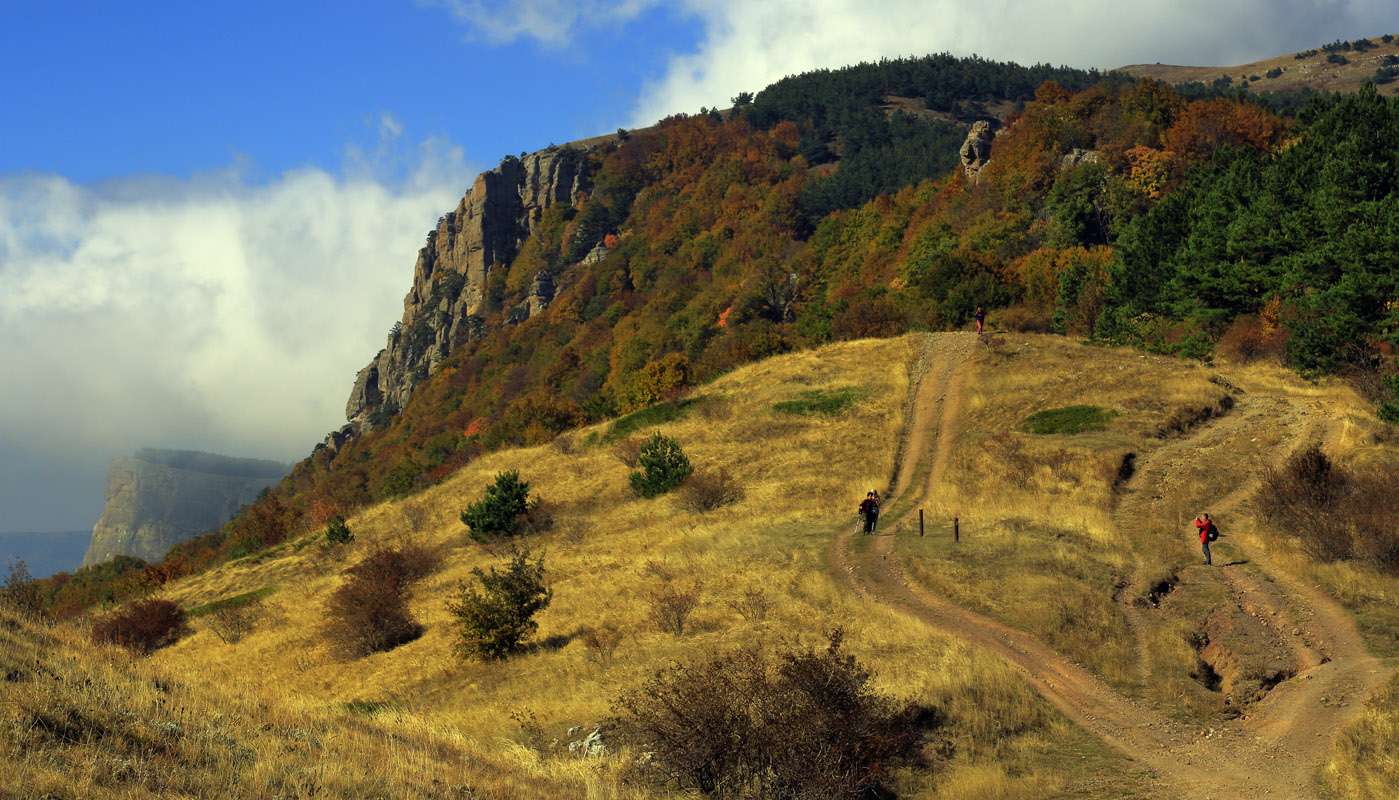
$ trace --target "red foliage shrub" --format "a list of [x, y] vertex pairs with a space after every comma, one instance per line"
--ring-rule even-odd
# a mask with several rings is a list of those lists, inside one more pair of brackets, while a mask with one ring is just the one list
[[93, 628], [92, 635], [96, 642], [118, 645], [143, 655], [176, 642], [189, 631], [183, 609], [172, 601], [158, 599], [137, 600], [125, 609], [114, 613], [99, 621]]
[[1232, 360], [1247, 363], [1259, 360], [1280, 358], [1283, 354], [1287, 337], [1286, 329], [1278, 326], [1269, 326], [1257, 316], [1244, 316], [1236, 319], [1216, 344], [1215, 349], [1218, 354]]
[[342, 657], [355, 658], [391, 649], [420, 635], [422, 629], [406, 608], [411, 585], [432, 572], [440, 562], [440, 555], [433, 549], [411, 544], [396, 548], [375, 548], [360, 562], [345, 571], [349, 579], [328, 599], [326, 634], [333, 650]]

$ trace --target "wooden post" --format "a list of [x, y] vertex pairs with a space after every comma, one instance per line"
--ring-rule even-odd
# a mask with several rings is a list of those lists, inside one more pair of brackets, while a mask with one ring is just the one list
[[954, 542], [960, 542], [959, 519], [954, 517]]
[[924, 518], [923, 509], [919, 508], [919, 532], [920, 538], [924, 536]]

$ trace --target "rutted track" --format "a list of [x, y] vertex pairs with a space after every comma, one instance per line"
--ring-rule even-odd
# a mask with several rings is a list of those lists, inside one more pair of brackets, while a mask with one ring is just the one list
[[[1034, 635], [1014, 629], [928, 593], [907, 578], [889, 534], [878, 535], [861, 554], [854, 550], [855, 533], [846, 527], [835, 535], [827, 554], [832, 570], [854, 593], [912, 615], [934, 629], [1001, 655], [1043, 696], [1069, 718], [1152, 771], [1160, 797], [1203, 798], [1312, 798], [1312, 775], [1335, 733], [1390, 672], [1368, 653], [1348, 614], [1328, 597], [1281, 572], [1262, 554], [1230, 542], [1264, 577], [1273, 581], [1274, 592], [1260, 592], [1259, 576], [1250, 569], [1228, 577], [1231, 595], [1242, 604], [1259, 604], [1267, 615], [1279, 614], [1305, 633], [1287, 644], [1298, 664], [1298, 675], [1272, 689], [1247, 718], [1208, 730], [1176, 722], [1118, 693], [1094, 675], [1070, 662]], [[928, 335], [918, 360], [908, 422], [889, 504], [899, 504], [907, 498], [935, 499], [953, 446], [976, 339], [973, 334]], [[1284, 421], [1300, 434], [1316, 435], [1307, 416], [1282, 398], [1244, 398], [1235, 412], [1151, 453], [1137, 465], [1139, 474], [1153, 476], [1158, 497], [1169, 493], [1168, 478], [1205, 437], [1244, 433], [1247, 427], [1279, 424], [1279, 402], [1291, 412]], [[1256, 483], [1247, 477], [1214, 505], [1225, 512], [1242, 504]], [[1137, 495], [1118, 513], [1119, 525], [1152, 513], [1150, 499]], [[913, 486], [918, 463], [931, 457], [926, 486]]]

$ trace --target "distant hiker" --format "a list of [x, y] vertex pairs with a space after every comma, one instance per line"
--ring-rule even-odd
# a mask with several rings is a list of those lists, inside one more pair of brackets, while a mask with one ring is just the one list
[[870, 517], [868, 523], [868, 532], [873, 534], [877, 526], [877, 522], [880, 511], [880, 497], [877, 491], [872, 490], [870, 494], [872, 501], [872, 508]]
[[973, 315], [977, 325], [977, 333], [982, 335], [985, 316], [984, 308], [978, 307]]
[[877, 505], [874, 499], [874, 492], [867, 493], [864, 499], [860, 504], [858, 508], [858, 514], [863, 520], [863, 524], [862, 533], [867, 534], [871, 533], [877, 514]]
[[1212, 565], [1210, 542], [1218, 538], [1217, 530], [1207, 513], [1201, 513], [1194, 522], [1199, 532], [1205, 564]]

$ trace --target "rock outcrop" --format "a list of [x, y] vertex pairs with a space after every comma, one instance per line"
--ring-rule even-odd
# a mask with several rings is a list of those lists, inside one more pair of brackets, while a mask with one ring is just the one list
[[1072, 148], [1069, 152], [1065, 154], [1061, 160], [1061, 170], [1065, 170], [1086, 163], [1098, 163], [1100, 159], [1098, 151], [1079, 148]]
[[[378, 408], [403, 408], [416, 382], [428, 376], [442, 357], [482, 332], [482, 314], [488, 309], [488, 278], [495, 267], [509, 264], [519, 247], [538, 225], [546, 208], [559, 202], [572, 203], [590, 187], [585, 168], [586, 150], [563, 145], [519, 157], [508, 157], [495, 169], [481, 174], [456, 208], [442, 217], [419, 252], [402, 317], [390, 333], [385, 348], [358, 373], [345, 411], [349, 424], [327, 437], [326, 446], [338, 450], [348, 439], [373, 426], [372, 415]], [[556, 292], [556, 275], [541, 275], [536, 278], [527, 303], [510, 319], [518, 320], [543, 311]]]
[[100, 563], [121, 554], [159, 562], [172, 545], [219, 528], [244, 505], [252, 502], [263, 488], [276, 483], [291, 470], [288, 465], [254, 459], [242, 459], [197, 452], [147, 449], [129, 458], [114, 459], [109, 465], [104, 512], [94, 528], [82, 566]]
[[991, 160], [991, 148], [995, 132], [990, 121], [980, 120], [973, 124], [959, 152], [966, 176], [972, 182], [976, 181], [982, 168]]

